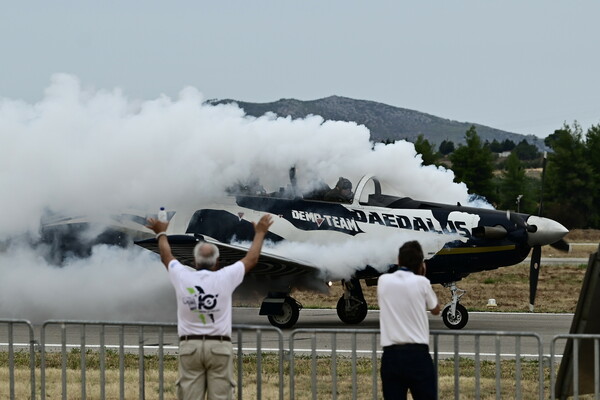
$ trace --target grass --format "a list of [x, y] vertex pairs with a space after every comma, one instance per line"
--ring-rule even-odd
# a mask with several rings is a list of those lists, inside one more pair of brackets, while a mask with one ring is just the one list
[[[308, 356], [297, 356], [294, 360], [294, 377], [295, 399], [312, 399], [312, 386], [317, 388], [317, 398], [331, 398], [333, 387], [333, 359], [329, 357], [318, 357], [314, 360]], [[378, 373], [379, 365], [373, 365], [371, 359], [359, 358], [355, 367], [357, 379], [354, 387], [351, 379], [353, 371], [351, 359], [344, 357], [336, 357], [336, 391], [340, 399], [350, 398], [355, 390], [358, 398], [373, 398], [373, 372], [375, 367], [377, 398], [381, 398], [381, 384]], [[263, 399], [276, 399], [279, 395], [279, 361], [276, 354], [269, 353], [262, 356], [261, 364], [261, 394]], [[50, 399], [62, 397], [61, 354], [47, 354], [46, 365], [46, 396]], [[16, 352], [15, 357], [15, 399], [30, 398], [29, 352]], [[521, 391], [524, 399], [538, 399], [539, 395], [538, 363], [534, 361], [521, 361]], [[67, 354], [67, 398], [72, 399], [81, 398], [81, 375], [80, 352], [73, 350]], [[98, 352], [88, 351], [86, 355], [86, 394], [89, 399], [99, 399], [101, 390]], [[119, 358], [116, 352], [106, 352], [106, 378], [105, 393], [107, 399], [119, 398], [120, 391]], [[475, 374], [476, 366], [473, 360], [460, 358], [458, 364], [461, 399], [475, 399]], [[257, 399], [257, 356], [245, 355], [242, 361], [243, 369], [243, 399]], [[440, 360], [438, 367], [440, 399], [453, 398], [455, 387], [455, 364], [452, 359]], [[139, 384], [138, 359], [136, 355], [126, 354], [124, 365], [125, 398], [139, 398]], [[146, 399], [159, 399], [159, 387], [158, 360], [156, 356], [145, 356], [144, 394]], [[491, 361], [480, 361], [480, 399], [491, 399], [496, 397], [496, 364]], [[500, 365], [500, 384], [503, 398], [515, 397], [515, 361], [502, 361]], [[172, 399], [176, 397], [175, 383], [177, 376], [177, 360], [175, 356], [165, 356], [163, 394], [165, 399]], [[9, 398], [7, 352], [0, 353], [0, 399]], [[284, 361], [284, 398], [290, 398], [290, 361]], [[36, 393], [40, 395], [39, 354], [36, 358]], [[549, 395], [549, 367], [544, 369], [545, 397]], [[316, 363], [316, 375], [310, 372]], [[237, 373], [237, 360], [234, 364]]]

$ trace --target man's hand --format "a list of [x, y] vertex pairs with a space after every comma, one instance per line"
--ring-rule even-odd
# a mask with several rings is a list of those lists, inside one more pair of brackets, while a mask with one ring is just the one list
[[[160, 235], [157, 239], [161, 260], [167, 269], [170, 261], [174, 259], [166, 235]], [[168, 227], [168, 222], [163, 222], [153, 218], [148, 218], [146, 227], [152, 230], [156, 234], [166, 231]]]
[[152, 218], [148, 218], [146, 227], [150, 229], [156, 233], [165, 232], [167, 230], [169, 223], [160, 221], [158, 219]]
[[258, 223], [253, 223], [255, 231], [255, 233], [260, 233], [265, 234], [269, 231], [268, 230], [273, 223], [273, 221], [271, 215], [267, 214], [262, 216]]

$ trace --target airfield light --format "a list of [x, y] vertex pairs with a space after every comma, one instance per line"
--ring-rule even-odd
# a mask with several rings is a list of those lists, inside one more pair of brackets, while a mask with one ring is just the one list
[[516, 201], [517, 207], [517, 212], [520, 212], [520, 204], [521, 198], [524, 196], [521, 194], [520, 193], [517, 197]]
[[329, 287], [332, 287], [333, 283], [332, 281], [328, 281], [327, 284]]

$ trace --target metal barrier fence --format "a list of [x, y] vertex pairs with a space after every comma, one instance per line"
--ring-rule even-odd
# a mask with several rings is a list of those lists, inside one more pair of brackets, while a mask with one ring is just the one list
[[[359, 394], [359, 386], [357, 380], [358, 353], [367, 354], [370, 361], [371, 377], [371, 398], [378, 399], [378, 350], [379, 345], [378, 338], [380, 331], [376, 329], [361, 330], [343, 329], [297, 329], [292, 332], [289, 339], [290, 359], [290, 398], [295, 399], [296, 376], [295, 371], [298, 356], [308, 353], [310, 357], [310, 386], [313, 399], [317, 399], [319, 391], [327, 391], [333, 400], [337, 399], [338, 389], [338, 368], [341, 362], [338, 345], [342, 342], [349, 348], [349, 360], [351, 373], [350, 378], [350, 388], [352, 399], [357, 399]], [[321, 389], [317, 383], [319, 366], [317, 358], [319, 354], [331, 356], [325, 360], [325, 366], [320, 367], [331, 373], [331, 379], [330, 388], [325, 388], [321, 378]], [[317, 349], [317, 336], [325, 334], [330, 335], [330, 349]], [[357, 341], [358, 336], [365, 336], [369, 338], [367, 347], [359, 348]], [[310, 348], [296, 348], [295, 343], [310, 342]], [[368, 393], [363, 389], [367, 387], [363, 385], [360, 398], [366, 398]], [[344, 361], [348, 361], [348, 357], [344, 357]]]
[[14, 338], [15, 328], [20, 329], [27, 330], [29, 338], [26, 348], [28, 348], [30, 373], [29, 376], [30, 395], [31, 399], [35, 399], [36, 395], [36, 380], [35, 369], [36, 363], [34, 331], [30, 322], [25, 320], [11, 319], [0, 320], [0, 327], [5, 328], [7, 342], [1, 346], [6, 346], [7, 350], [8, 384], [8, 396], [11, 400], [15, 398], [15, 345]]
[[[558, 335], [553, 338], [551, 342], [551, 372], [550, 377], [551, 399], [564, 398], [571, 394], [576, 400], [581, 393], [580, 392], [587, 394], [593, 393], [595, 399], [600, 399], [600, 335], [582, 334], [570, 334], [568, 335]], [[565, 340], [570, 341], [566, 349], [573, 350], [568, 352], [569, 356], [562, 360], [561, 372], [558, 376], [561, 381], [556, 381], [555, 366], [558, 364], [555, 362], [557, 342], [561, 340]], [[557, 383], [561, 385], [557, 390]]]
[[[0, 397], [12, 399], [23, 397], [47, 399], [50, 386], [54, 386], [53, 397], [108, 398], [174, 398], [178, 340], [175, 324], [74, 321], [47, 321], [39, 328], [40, 343], [36, 343], [34, 326], [26, 320], [0, 320], [0, 361], [0, 376], [7, 376], [0, 381]], [[266, 326], [234, 325], [232, 338], [236, 352], [237, 398], [338, 398], [380, 398], [379, 361], [382, 352], [379, 343], [379, 330], [329, 329], [298, 329], [289, 333], [289, 354], [284, 346], [283, 333], [277, 328]], [[431, 331], [430, 348], [438, 373], [438, 384], [445, 380], [446, 392], [439, 398], [484, 397], [509, 398], [544, 398], [545, 386], [550, 388], [552, 399], [556, 398], [555, 388], [560, 347], [557, 342], [563, 340], [573, 340], [573, 359], [568, 374], [578, 384], [582, 375], [591, 376], [595, 398], [600, 398], [600, 335], [558, 335], [551, 341], [549, 366], [540, 337], [535, 333], [471, 331]], [[591, 362], [592, 368], [580, 367], [581, 341], [593, 340]], [[538, 388], [523, 390], [522, 381], [525, 368], [538, 379]], [[15, 378], [15, 359], [19, 359], [21, 378]], [[575, 398], [585, 392], [577, 385], [572, 385]], [[19, 397], [15, 390], [16, 384], [26, 388]], [[92, 380], [100, 392], [89, 393]], [[528, 354], [521, 349], [527, 346], [536, 350]], [[268, 365], [272, 372], [263, 375], [263, 367]], [[15, 335], [22, 342], [27, 338], [27, 343], [15, 343]], [[113, 385], [113, 392], [107, 393], [107, 385]], [[23, 372], [22, 365], [29, 365], [29, 371]], [[36, 375], [39, 371], [40, 381], [36, 387]], [[53, 375], [51, 382], [46, 375], [51, 371]], [[288, 392], [284, 385], [289, 378]], [[267, 383], [270, 391], [264, 394]], [[165, 371], [172, 374], [165, 378]]]
[[[145, 355], [157, 355], [158, 387], [155, 389], [160, 400], [164, 399], [164, 394], [167, 390], [164, 385], [165, 356], [176, 356], [179, 342], [176, 324], [112, 322], [84, 321], [48, 321], [43, 324], [41, 332], [41, 400], [46, 399], [46, 358], [51, 348], [58, 348], [61, 355], [61, 377], [62, 399], [68, 398], [67, 365], [67, 356], [69, 347], [79, 349], [80, 387], [80, 398], [85, 399], [87, 395], [87, 387], [88, 375], [86, 371], [86, 365], [88, 358], [88, 349], [98, 349], [98, 359], [100, 399], [107, 398], [106, 387], [107, 383], [106, 366], [107, 350], [116, 349], [118, 356], [118, 369], [119, 391], [118, 395], [120, 399], [131, 398], [131, 390], [126, 396], [126, 357], [133, 355], [138, 363], [138, 381], [137, 396], [141, 399], [147, 398]], [[243, 387], [242, 383], [243, 371], [242, 364], [245, 352], [256, 353], [256, 365], [257, 398], [261, 398], [262, 370], [262, 360], [264, 352], [275, 352], [279, 359], [279, 398], [283, 400], [283, 358], [284, 350], [282, 333], [278, 328], [262, 326], [233, 325], [234, 345], [237, 344], [238, 386], [237, 397], [243, 399]], [[269, 332], [267, 340], [276, 343], [275, 348], [263, 348], [263, 332]], [[244, 332], [252, 331], [253, 339], [248, 339]], [[95, 341], [98, 345], [87, 344], [89, 340]], [[53, 345], [52, 340], [61, 342]], [[58, 328], [58, 333], [52, 332]], [[174, 387], [169, 389], [174, 393]], [[68, 343], [77, 343], [69, 346]]]
[[[522, 381], [522, 363], [524, 358], [532, 358], [537, 360], [537, 373], [539, 382], [538, 391], [538, 399], [544, 399], [544, 376], [543, 347], [541, 337], [536, 333], [514, 332], [464, 331], [431, 331], [433, 343], [433, 357], [439, 383], [440, 356], [442, 346], [440, 342], [444, 337], [452, 338], [452, 355], [451, 359], [453, 364], [453, 393], [456, 400], [465, 392], [461, 392], [461, 357], [473, 360], [473, 396], [477, 399], [482, 398], [481, 381], [481, 371], [482, 363], [486, 360], [493, 361], [495, 372], [495, 386], [491, 392], [495, 394], [496, 399], [507, 398], [523, 399]], [[510, 382], [507, 389], [503, 391], [502, 382], [502, 362], [506, 362], [514, 359], [514, 382]], [[523, 341], [529, 338], [537, 348], [537, 354], [525, 354], [521, 352]], [[460, 352], [466, 346], [473, 351]], [[514, 394], [506, 392], [514, 386]], [[490, 397], [489, 393], [484, 397]]]
[[[79, 349], [80, 389], [80, 399], [87, 399], [87, 372], [88, 350], [96, 348], [98, 351], [99, 395], [101, 399], [106, 399], [106, 370], [107, 350], [118, 349], [118, 359], [119, 399], [125, 399], [125, 376], [126, 354], [136, 354], [138, 362], [138, 393], [140, 399], [144, 399], [146, 387], [145, 350], [157, 351], [158, 359], [158, 386], [159, 399], [163, 399], [164, 388], [163, 384], [164, 378], [165, 345], [178, 342], [175, 324], [84, 321], [57, 321], [51, 320], [44, 323], [41, 330], [41, 400], [46, 399], [47, 386], [46, 381], [46, 363], [48, 354], [52, 352], [52, 348], [59, 348], [61, 359], [60, 367], [61, 373], [61, 389], [63, 399], [68, 398], [67, 369], [68, 349]], [[95, 339], [98, 345], [88, 345], [87, 341]], [[99, 331], [90, 332], [90, 328], [97, 328]], [[58, 334], [51, 331], [58, 328]], [[60, 343], [54, 345], [52, 341]], [[177, 351], [174, 346], [173, 352]]]
[[[544, 373], [543, 350], [541, 338], [534, 333], [473, 331], [431, 331], [430, 348], [437, 372], [443, 368], [445, 373], [450, 367], [453, 380], [451, 393], [440, 393], [441, 398], [459, 398], [470, 395], [474, 398], [488, 397], [520, 399], [524, 396], [521, 379], [521, 374], [523, 359], [530, 358], [537, 362], [534, 366], [539, 382], [537, 390], [532, 396], [544, 399]], [[323, 393], [336, 400], [340, 386], [344, 386], [343, 397], [355, 399], [371, 398], [376, 399], [381, 397], [381, 391], [379, 387], [379, 358], [382, 353], [379, 344], [379, 330], [325, 329], [296, 329], [290, 335], [290, 398], [294, 399], [296, 395], [296, 380], [303, 379], [301, 387], [311, 387], [312, 399], [323, 397]], [[486, 394], [482, 392], [481, 376], [483, 363], [493, 364], [495, 372], [493, 386], [487, 388]], [[302, 374], [295, 374], [296, 365], [306, 353], [310, 359], [310, 381]], [[502, 362], [506, 364], [514, 362], [514, 380], [503, 378]], [[522, 345], [527, 339], [536, 350], [534, 355], [521, 352]], [[341, 342], [350, 350], [345, 356], [339, 353]], [[367, 383], [360, 384], [359, 369], [369, 371], [360, 375]], [[357, 338], [362, 336], [367, 338], [359, 344]], [[305, 348], [298, 348], [297, 343], [306, 343]], [[319, 341], [321, 348], [317, 347], [317, 337], [322, 337]], [[327, 371], [329, 376], [324, 376], [319, 371]], [[528, 399], [532, 397], [531, 389], [527, 394]], [[438, 372], [438, 387], [440, 387], [440, 376]], [[342, 364], [347, 364], [340, 373]], [[470, 378], [464, 374], [474, 375]]]
[[[264, 353], [276, 353], [277, 357], [278, 373], [278, 395], [280, 400], [284, 399], [284, 343], [283, 334], [281, 330], [277, 328], [268, 326], [248, 325], [239, 325], [233, 324], [234, 337], [238, 338], [234, 342], [237, 346], [237, 397], [241, 400], [243, 397], [244, 388], [243, 375], [244, 371], [243, 364], [244, 354], [248, 353], [256, 355], [256, 399], [262, 399], [262, 376], [263, 366], [262, 362]], [[254, 343], [246, 341], [243, 334], [246, 330], [256, 334]], [[264, 341], [274, 343], [277, 347], [263, 347]], [[262, 337], [265, 332], [266, 337]]]

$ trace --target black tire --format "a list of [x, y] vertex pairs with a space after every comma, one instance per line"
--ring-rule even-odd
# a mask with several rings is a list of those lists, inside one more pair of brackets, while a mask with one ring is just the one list
[[269, 315], [268, 318], [269, 322], [274, 326], [281, 329], [288, 329], [295, 325], [298, 320], [299, 316], [300, 309], [298, 303], [294, 299], [290, 297], [286, 297], [283, 304], [283, 313], [280, 315]]
[[350, 324], [357, 324], [361, 322], [366, 318], [368, 310], [366, 301], [351, 300], [352, 304], [351, 310], [346, 310], [346, 302], [343, 295], [341, 296], [337, 303], [336, 308], [338, 316], [343, 323]]
[[465, 307], [460, 304], [456, 304], [456, 312], [454, 318], [449, 317], [450, 306], [448, 306], [443, 310], [442, 315], [443, 321], [446, 326], [450, 329], [457, 329], [455, 330], [461, 329], [465, 327], [468, 321], [468, 312]]

